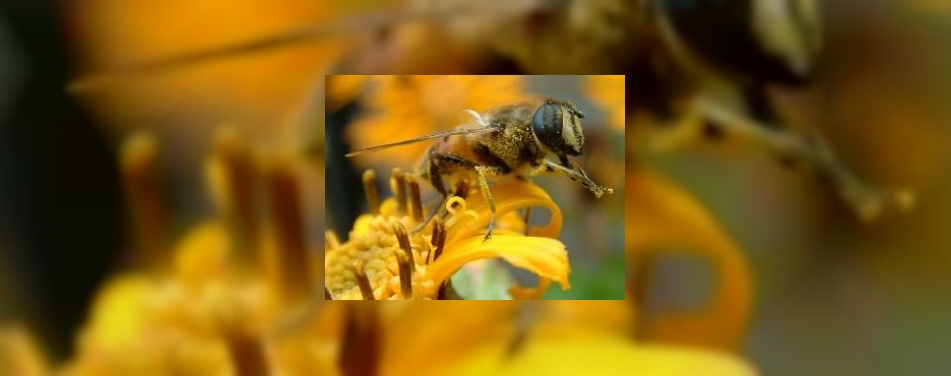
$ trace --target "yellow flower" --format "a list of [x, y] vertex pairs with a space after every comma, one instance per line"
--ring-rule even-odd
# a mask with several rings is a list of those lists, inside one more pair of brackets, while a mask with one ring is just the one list
[[[148, 189], [156, 160], [154, 138], [133, 137], [124, 151], [123, 171], [133, 200], [131, 207], [149, 221], [136, 221], [141, 235], [151, 235], [138, 244], [142, 270], [114, 278], [103, 287], [92, 305], [88, 321], [78, 335], [76, 355], [62, 370], [69, 375], [150, 374], [182, 373], [215, 375], [262, 374], [277, 366], [268, 362], [269, 337], [285, 316], [313, 301], [314, 282], [307, 257], [297, 179], [293, 162], [274, 153], [257, 156], [233, 132], [223, 131], [218, 138], [206, 169], [210, 192], [223, 215], [198, 223], [173, 246], [166, 245], [155, 235], [168, 227], [154, 213], [161, 208], [158, 192]], [[269, 216], [264, 217], [255, 202], [259, 185], [263, 191]]]
[[732, 355], [682, 347], [634, 344], [630, 340], [610, 335], [600, 335], [582, 339], [562, 340], [529, 340], [519, 352], [513, 355], [505, 354], [504, 345], [494, 344], [472, 351], [469, 357], [443, 372], [454, 375], [529, 375], [533, 374], [552, 375], [600, 375], [639, 374], [665, 376], [680, 375], [743, 376], [756, 374], [752, 367], [744, 361]]
[[328, 111], [335, 111], [345, 104], [358, 98], [366, 87], [367, 76], [359, 75], [329, 75], [325, 77], [326, 107]]
[[[542, 189], [530, 183], [518, 180], [493, 186], [492, 191], [499, 219], [490, 241], [484, 241], [485, 230], [490, 220], [490, 211], [478, 191], [471, 191], [468, 200], [453, 196], [445, 203], [449, 216], [444, 220], [436, 219], [419, 232], [409, 232], [424, 221], [417, 181], [409, 182], [410, 200], [406, 199], [405, 176], [397, 169], [391, 181], [397, 195], [378, 206], [373, 181], [373, 171], [368, 171], [364, 178], [372, 213], [360, 216], [356, 221], [346, 243], [338, 245], [333, 234], [328, 235], [329, 242], [326, 254], [326, 286], [333, 298], [339, 300], [362, 299], [437, 299], [444, 284], [457, 270], [470, 261], [488, 258], [501, 258], [514, 266], [529, 270], [539, 276], [538, 289], [511, 288], [510, 293], [515, 298], [537, 298], [543, 294], [551, 280], [558, 282], [564, 289], [568, 289], [569, 266], [565, 246], [556, 239], [561, 230], [562, 218], [560, 210]], [[516, 210], [535, 206], [547, 209], [552, 215], [549, 223], [532, 229], [532, 236], [526, 236], [524, 226]]]
[[730, 376], [755, 374], [753, 368], [738, 356], [721, 350], [692, 348], [684, 346], [641, 343], [627, 336], [634, 324], [631, 305], [625, 301], [527, 301], [447, 302], [405, 301], [384, 305], [339, 301], [328, 304], [314, 317], [311, 324], [296, 330], [284, 340], [283, 354], [296, 360], [285, 370], [291, 374], [305, 372], [315, 365], [323, 366], [322, 374], [438, 375], [527, 374], [604, 374], [631, 373], [657, 375], [685, 375], [704, 374]]
[[[629, 334], [635, 332], [634, 307], [627, 301], [538, 301], [507, 307], [516, 314], [508, 322], [489, 324], [510, 330], [501, 332], [492, 340], [470, 339], [463, 355], [455, 355], [457, 361], [439, 370], [439, 374], [466, 375], [496, 374], [505, 375], [537, 374], [552, 375], [576, 375], [580, 374], [607, 375], [623, 374], [674, 375], [755, 375], [754, 368], [730, 350], [699, 348], [674, 344], [656, 344], [633, 339]], [[433, 327], [440, 324], [428, 323]]]
[[49, 367], [46, 360], [39, 350], [35, 342], [26, 329], [18, 326], [0, 326], [0, 374], [7, 375], [32, 376], [39, 376], [49, 374]]

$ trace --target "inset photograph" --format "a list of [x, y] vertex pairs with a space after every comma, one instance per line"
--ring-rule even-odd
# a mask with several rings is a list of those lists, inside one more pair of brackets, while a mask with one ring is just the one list
[[343, 300], [438, 299], [493, 300], [518, 299], [624, 299], [624, 76], [344, 76], [326, 76], [326, 194], [325, 299]]

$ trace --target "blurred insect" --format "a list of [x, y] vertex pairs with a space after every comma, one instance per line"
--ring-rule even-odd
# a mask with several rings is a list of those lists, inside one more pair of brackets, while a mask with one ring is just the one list
[[[481, 114], [467, 109], [478, 128], [468, 128], [472, 123], [461, 124], [454, 130], [376, 146], [348, 153], [347, 157], [433, 139], [440, 139], [425, 154], [418, 167], [417, 176], [429, 182], [443, 197], [442, 202], [430, 216], [418, 226], [416, 230], [424, 228], [437, 214], [451, 196], [460, 195], [464, 197], [474, 179], [490, 209], [491, 215], [484, 241], [489, 239], [495, 224], [495, 207], [488, 182], [490, 177], [514, 176], [521, 179], [543, 172], [559, 172], [587, 188], [598, 198], [614, 191], [592, 181], [582, 169], [569, 161], [568, 156], [580, 156], [584, 149], [584, 136], [581, 124], [584, 114], [569, 102], [549, 98], [536, 105], [526, 103], [503, 106]], [[558, 157], [558, 163], [545, 159], [549, 154]]]
[[[737, 135], [750, 138], [776, 153], [784, 161], [801, 161], [811, 165], [864, 217], [874, 217], [892, 195], [867, 186], [841, 165], [818, 134], [806, 135], [784, 126], [766, 92], [771, 85], [798, 88], [810, 84], [818, 69], [822, 46], [821, 1], [811, 0], [405, 0], [399, 6], [277, 36], [209, 51], [123, 67], [74, 83], [73, 90], [87, 89], [110, 78], [173, 68], [205, 60], [265, 51], [276, 47], [343, 34], [365, 36], [361, 43], [329, 73], [354, 73], [425, 74], [434, 72], [468, 74], [626, 74], [630, 87], [626, 88], [628, 113], [645, 112], [661, 120], [660, 125], [675, 123], [686, 114], [695, 114], [704, 119], [703, 135]], [[314, 150], [323, 151], [323, 138], [314, 141]]]

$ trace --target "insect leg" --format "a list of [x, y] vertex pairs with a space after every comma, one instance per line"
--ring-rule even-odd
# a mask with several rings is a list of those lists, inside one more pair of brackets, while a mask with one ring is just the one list
[[782, 131], [775, 126], [764, 125], [760, 122], [738, 114], [708, 98], [698, 97], [693, 104], [694, 108], [710, 120], [721, 125], [725, 131], [752, 141], [784, 157], [805, 162], [823, 178], [829, 181], [844, 201], [851, 205], [858, 216], [863, 220], [870, 221], [877, 218], [886, 205], [891, 205], [903, 210], [909, 209], [914, 204], [914, 193], [905, 189], [887, 190], [872, 186], [861, 180], [836, 157], [819, 133], [809, 134], [801, 134]]
[[[523, 216], [523, 220], [525, 225], [525, 229], [524, 233], [528, 237], [530, 228], [529, 225], [531, 213], [531, 207], [526, 207]], [[520, 174], [516, 175], [516, 179], [524, 182], [528, 182], [528, 178]]]
[[488, 185], [486, 176], [488, 173], [497, 174], [501, 172], [498, 168], [478, 164], [470, 160], [452, 154], [435, 152], [431, 154], [433, 162], [441, 166], [450, 165], [454, 165], [462, 167], [477, 173], [481, 191], [485, 200], [489, 207], [491, 215], [486, 235], [484, 241], [489, 239], [494, 228], [495, 222], [496, 209]]
[[486, 176], [486, 172], [492, 169], [485, 166], [477, 165], [476, 170], [478, 177], [480, 186], [480, 190], [482, 190], [484, 198], [486, 201], [490, 209], [491, 215], [484, 241], [489, 239], [494, 228], [495, 222], [496, 210], [492, 196], [489, 189]]
[[423, 175], [426, 178], [431, 182], [431, 184], [442, 196], [440, 203], [435, 207], [430, 215], [420, 224], [411, 231], [414, 233], [419, 232], [427, 226], [438, 214], [445, 206], [451, 196], [446, 188], [439, 170], [439, 166], [433, 157], [432, 157], [436, 152], [430, 151], [430, 157], [427, 164], [427, 173]]
[[591, 191], [598, 198], [602, 197], [605, 193], [612, 194], [614, 189], [601, 186], [591, 180], [584, 171], [577, 167], [567, 163], [567, 159], [563, 159], [562, 164], [555, 163], [545, 159], [542, 163], [544, 170], [551, 172], [557, 171], [566, 174], [571, 179], [580, 183]]

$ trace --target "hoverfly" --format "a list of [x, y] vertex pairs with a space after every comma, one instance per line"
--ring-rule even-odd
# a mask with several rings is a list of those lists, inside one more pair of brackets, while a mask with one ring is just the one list
[[[513, 176], [523, 179], [541, 172], [558, 172], [581, 184], [598, 198], [613, 193], [613, 189], [599, 185], [590, 179], [584, 170], [570, 162], [567, 156], [580, 156], [584, 150], [584, 136], [581, 124], [584, 114], [570, 102], [549, 98], [538, 104], [525, 103], [503, 106], [481, 114], [471, 110], [465, 111], [473, 117], [476, 128], [468, 128], [469, 123], [458, 126], [453, 130], [375, 146], [348, 153], [347, 157], [433, 139], [439, 139], [425, 154], [417, 169], [418, 177], [429, 182], [443, 197], [443, 202], [416, 230], [423, 229], [454, 192], [464, 196], [468, 185], [476, 181], [491, 213], [485, 240], [490, 239], [495, 223], [495, 206], [488, 183], [491, 177]], [[558, 158], [558, 163], [547, 159], [550, 154]]]
[[[427, 48], [427, 55], [460, 64], [440, 73], [472, 74], [626, 74], [631, 85], [626, 91], [628, 113], [645, 112], [667, 124], [687, 112], [700, 115], [709, 134], [738, 135], [748, 137], [777, 153], [782, 161], [799, 160], [812, 165], [860, 215], [873, 216], [893, 196], [866, 185], [841, 164], [821, 138], [799, 133], [785, 127], [768, 95], [769, 87], [802, 87], [811, 83], [819, 67], [822, 44], [822, 3], [816, 0], [513, 0], [503, 1], [462, 0], [412, 0], [401, 3], [400, 8], [359, 15], [333, 23], [215, 50], [129, 66], [73, 83], [73, 90], [87, 89], [121, 75], [148, 73], [208, 60], [250, 53], [339, 34], [362, 34], [370, 36], [331, 72], [335, 74], [379, 73], [394, 74], [431, 73], [432, 61], [420, 62], [413, 49]], [[721, 96], [721, 88], [727, 88], [727, 97], [739, 97], [739, 106], [728, 106]], [[323, 139], [313, 141], [317, 150], [322, 148]], [[418, 33], [423, 24], [427, 33]]]

